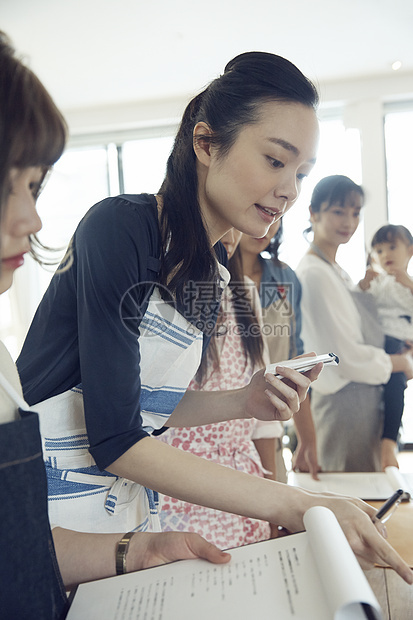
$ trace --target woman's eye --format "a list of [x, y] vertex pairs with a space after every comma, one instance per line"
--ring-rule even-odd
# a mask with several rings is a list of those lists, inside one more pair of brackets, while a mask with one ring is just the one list
[[306, 179], [308, 175], [304, 173], [301, 173], [297, 174], [297, 176], [298, 180], [302, 181], [302, 180]]
[[268, 157], [268, 159], [272, 167], [277, 168], [283, 167], [285, 165], [280, 161], [271, 157]]
[[29, 184], [29, 188], [34, 198], [36, 201], [43, 190], [49, 178], [52, 168], [47, 169], [43, 169], [40, 176], [37, 181], [33, 181]]
[[42, 182], [32, 182], [29, 184], [29, 188], [32, 195], [36, 201], [40, 193], [42, 184], [40, 183]]

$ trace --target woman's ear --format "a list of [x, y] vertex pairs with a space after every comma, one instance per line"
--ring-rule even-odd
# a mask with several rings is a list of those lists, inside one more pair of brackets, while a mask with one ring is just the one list
[[309, 219], [311, 223], [315, 223], [313, 222], [317, 221], [319, 213], [314, 213], [310, 204], [309, 208], [309, 212], [310, 216]]
[[193, 148], [198, 161], [207, 167], [209, 167], [211, 158], [211, 150], [210, 137], [212, 136], [212, 132], [210, 128], [207, 123], [201, 121], [196, 124], [193, 131]]

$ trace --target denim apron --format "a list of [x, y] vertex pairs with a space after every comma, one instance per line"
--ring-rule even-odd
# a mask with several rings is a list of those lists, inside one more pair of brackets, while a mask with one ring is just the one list
[[38, 418], [37, 414], [29, 411], [29, 407], [17, 393], [4, 376], [0, 373], [0, 389], [4, 390], [19, 410], [22, 419], [0, 425], [0, 474], [2, 498], [0, 504], [0, 521], [4, 535], [1, 537], [0, 548], [0, 617], [5, 618], [17, 618], [21, 620], [57, 620], [64, 616], [67, 606], [67, 599], [57, 563], [47, 512], [47, 485], [43, 460]]

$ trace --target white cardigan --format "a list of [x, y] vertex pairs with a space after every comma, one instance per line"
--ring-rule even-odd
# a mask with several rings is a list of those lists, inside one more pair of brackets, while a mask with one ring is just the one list
[[375, 297], [380, 321], [384, 330], [384, 333], [400, 340], [413, 339], [413, 323], [406, 320], [406, 316], [413, 318], [413, 294], [408, 288], [399, 283], [393, 275], [383, 274], [379, 274], [370, 284], [368, 292]]
[[339, 356], [340, 362], [338, 367], [328, 367], [323, 370], [316, 382], [312, 383], [312, 389], [322, 394], [331, 394], [335, 393], [351, 382], [355, 382], [376, 385], [387, 383], [390, 377], [392, 366], [390, 358], [383, 349], [365, 344], [362, 332], [360, 315], [349, 291], [351, 280], [347, 274], [348, 284], [339, 275], [331, 265], [317, 256], [306, 254], [302, 259], [296, 271], [302, 285], [302, 336], [306, 351], [314, 351], [318, 354], [333, 352]]

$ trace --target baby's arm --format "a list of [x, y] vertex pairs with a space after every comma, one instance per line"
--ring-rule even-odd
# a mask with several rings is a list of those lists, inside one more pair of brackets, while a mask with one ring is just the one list
[[366, 271], [365, 275], [363, 279], [359, 281], [358, 286], [359, 286], [361, 290], [365, 291], [369, 289], [371, 281], [377, 277], [378, 275], [379, 274], [370, 267], [368, 267]]

